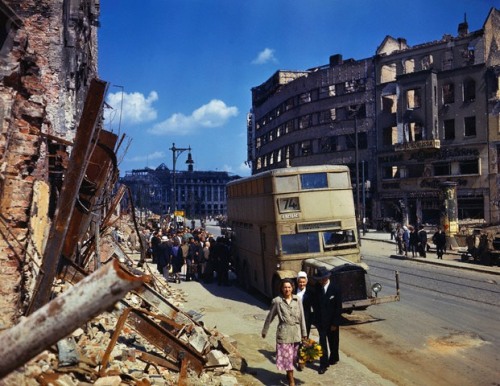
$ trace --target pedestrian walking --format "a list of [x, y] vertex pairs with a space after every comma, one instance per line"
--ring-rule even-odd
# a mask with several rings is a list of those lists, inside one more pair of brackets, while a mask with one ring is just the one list
[[301, 340], [306, 338], [306, 326], [302, 303], [297, 295], [293, 295], [294, 286], [291, 279], [282, 279], [280, 286], [280, 295], [274, 298], [272, 302], [271, 308], [266, 318], [262, 331], [262, 337], [265, 338], [268, 332], [271, 323], [277, 316], [278, 322], [276, 337], [276, 365], [278, 370], [282, 371], [286, 371], [289, 386], [295, 386], [295, 382], [293, 374], [295, 364], [297, 363], [298, 350]]
[[445, 253], [446, 241], [446, 236], [445, 234], [440, 227], [438, 227], [432, 238], [432, 240], [436, 247], [436, 254], [438, 259], [442, 259], [443, 254]]
[[330, 272], [325, 267], [319, 267], [314, 278], [317, 283], [315, 288], [316, 294], [316, 298], [314, 304], [315, 324], [317, 328], [319, 336], [319, 341], [322, 348], [322, 355], [320, 359], [320, 367], [318, 371], [319, 374], [324, 374], [330, 365], [335, 365], [339, 360], [339, 328], [341, 320], [342, 304], [340, 289], [335, 286]]
[[409, 226], [409, 232], [410, 230], [409, 239], [409, 245], [411, 253], [413, 258], [417, 256], [418, 252], [418, 243], [419, 243], [417, 227]]
[[422, 257], [426, 258], [426, 255], [428, 243], [427, 237], [428, 239], [427, 233], [422, 225], [419, 226], [418, 237], [418, 245], [419, 255]]

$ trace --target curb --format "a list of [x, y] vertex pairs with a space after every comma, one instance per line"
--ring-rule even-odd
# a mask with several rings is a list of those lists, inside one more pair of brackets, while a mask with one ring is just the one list
[[[414, 258], [410, 258], [403, 255], [391, 254], [389, 257], [393, 259], [404, 260], [408, 260], [415, 261], [423, 263], [436, 265], [479, 272], [491, 274], [496, 275], [500, 275], [500, 267], [494, 267], [477, 265], [466, 263], [450, 261], [427, 258], [418, 257]], [[370, 241], [381, 242], [391, 244], [395, 244], [395, 242], [391, 240], [382, 240], [365, 236], [361, 239]], [[461, 253], [453, 252], [448, 254], [459, 256]]]

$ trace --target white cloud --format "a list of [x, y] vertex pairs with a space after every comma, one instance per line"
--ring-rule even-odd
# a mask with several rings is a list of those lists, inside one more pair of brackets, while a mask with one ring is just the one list
[[207, 104], [200, 107], [187, 116], [181, 113], [176, 113], [167, 119], [153, 126], [148, 132], [158, 135], [170, 134], [174, 133], [180, 135], [184, 135], [192, 133], [196, 128], [211, 128], [223, 126], [230, 118], [238, 115], [238, 110], [236, 106], [229, 107], [222, 100], [213, 99]]
[[146, 97], [140, 92], [128, 93], [117, 92], [108, 94], [106, 101], [113, 109], [105, 109], [105, 120], [109, 123], [118, 124], [121, 115], [121, 120], [122, 124], [136, 124], [153, 121], [157, 118], [157, 112], [153, 105], [158, 99], [158, 95], [156, 91], [151, 91], [147, 97]]
[[260, 52], [256, 58], [252, 61], [252, 64], [261, 64], [270, 63], [268, 62], [276, 63], [277, 61], [276, 57], [274, 55], [275, 49], [265, 48], [264, 50]]
[[146, 162], [150, 160], [164, 159], [165, 157], [165, 153], [161, 151], [157, 151], [147, 155], [140, 155], [129, 158], [127, 158], [127, 161], [132, 162]]

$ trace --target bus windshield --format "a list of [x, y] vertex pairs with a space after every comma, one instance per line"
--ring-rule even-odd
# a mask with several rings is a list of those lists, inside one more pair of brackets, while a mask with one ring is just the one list
[[356, 242], [355, 236], [355, 232], [352, 228], [347, 230], [341, 230], [329, 231], [323, 232], [323, 245], [325, 250], [330, 250], [348, 247], [353, 245], [352, 244]]

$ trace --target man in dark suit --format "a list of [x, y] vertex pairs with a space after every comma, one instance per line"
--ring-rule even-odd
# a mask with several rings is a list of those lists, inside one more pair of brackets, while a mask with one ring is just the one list
[[315, 322], [319, 335], [319, 342], [322, 348], [323, 354], [320, 360], [319, 374], [324, 374], [329, 366], [336, 364], [339, 360], [339, 327], [341, 319], [342, 307], [342, 303], [340, 290], [333, 283], [330, 272], [324, 267], [317, 268], [317, 273], [314, 277], [316, 281], [316, 296], [314, 306]]

